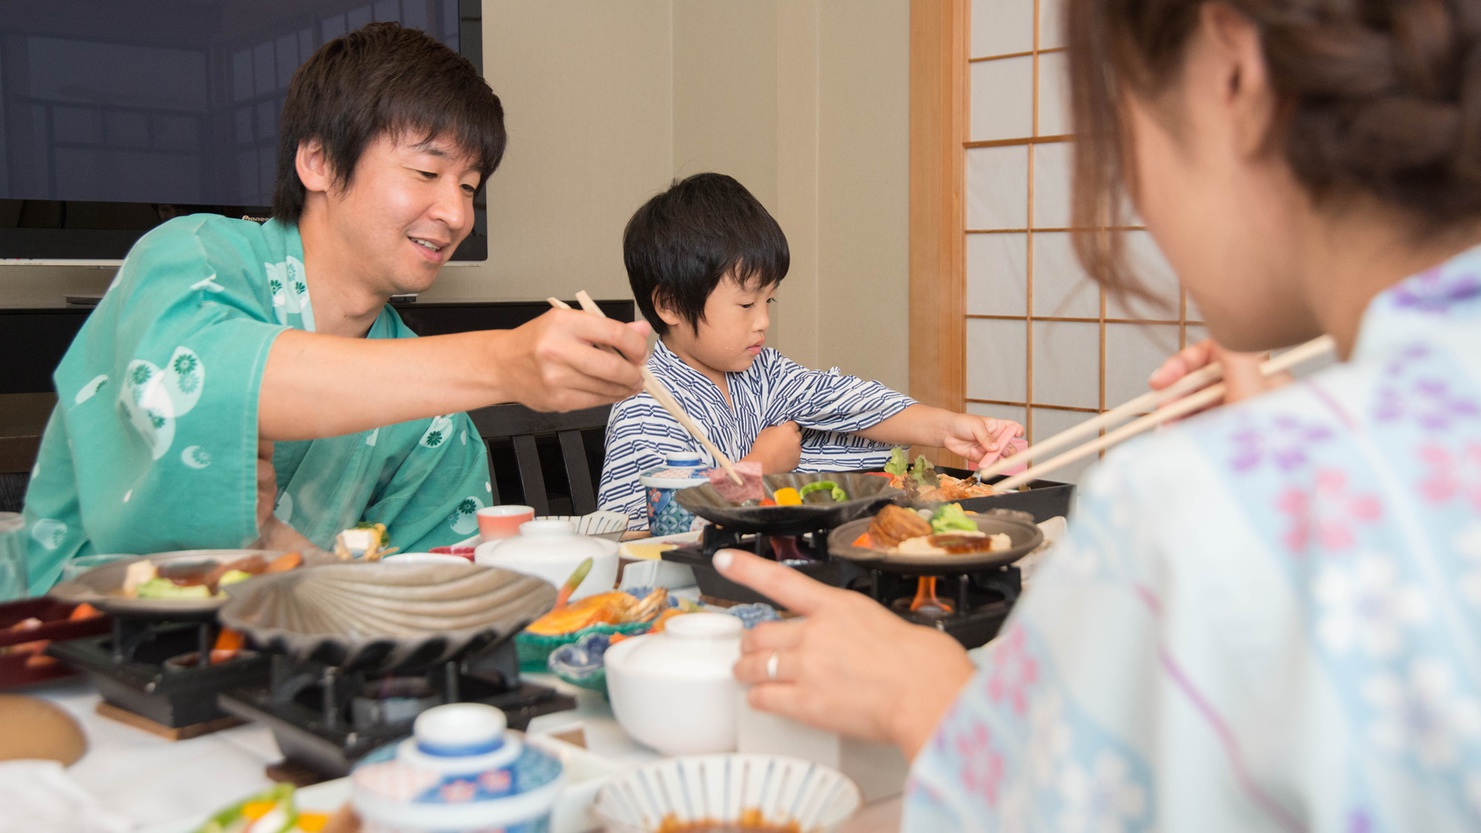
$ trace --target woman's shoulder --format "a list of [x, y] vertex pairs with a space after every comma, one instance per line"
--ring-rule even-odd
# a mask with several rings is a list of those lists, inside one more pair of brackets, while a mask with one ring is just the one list
[[1116, 507], [1164, 529], [1162, 544], [1202, 542], [1199, 546], [1220, 547], [1239, 539], [1246, 547], [1270, 552], [1280, 561], [1350, 554], [1358, 548], [1400, 548], [1417, 535], [1427, 538], [1448, 535], [1450, 510], [1438, 499], [1448, 482], [1463, 490], [1465, 449], [1474, 447], [1481, 464], [1481, 410], [1475, 378], [1456, 372], [1455, 358], [1441, 348], [1419, 345], [1331, 367], [1290, 385], [1236, 405], [1217, 409], [1113, 450], [1085, 487], [1086, 502]]

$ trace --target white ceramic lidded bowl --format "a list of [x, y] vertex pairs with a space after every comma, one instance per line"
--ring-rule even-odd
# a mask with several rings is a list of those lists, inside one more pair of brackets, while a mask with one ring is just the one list
[[667, 454], [664, 465], [642, 471], [638, 478], [640, 486], [644, 486], [650, 533], [655, 536], [689, 532], [696, 527], [696, 517], [678, 504], [674, 497], [677, 491], [707, 484], [706, 468], [698, 454], [689, 452]]
[[735, 749], [737, 702], [740, 687], [733, 675], [733, 666], [739, 657], [743, 623], [735, 616], [717, 613], [694, 613], [670, 618], [660, 633], [629, 638], [610, 647], [604, 655], [609, 698], [615, 716], [623, 729], [639, 741], [667, 754], [728, 752]]
[[365, 757], [351, 773], [351, 803], [364, 822], [364, 833], [458, 833], [501, 829], [507, 833], [541, 833], [549, 829], [549, 817], [563, 784], [561, 763], [556, 758], [526, 745], [506, 732], [506, 716], [498, 708], [476, 703], [459, 703], [433, 707], [415, 718], [414, 737], [382, 748]]
[[475, 549], [474, 564], [506, 569], [540, 578], [559, 588], [585, 559], [591, 558], [593, 562], [590, 572], [572, 595], [572, 600], [612, 590], [616, 583], [618, 568], [618, 544], [612, 541], [577, 534], [575, 524], [568, 520], [538, 519], [522, 523], [519, 536], [479, 544]]

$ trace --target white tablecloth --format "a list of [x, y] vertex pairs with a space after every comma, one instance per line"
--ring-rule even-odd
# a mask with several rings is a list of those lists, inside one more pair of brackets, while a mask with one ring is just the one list
[[[64, 708], [80, 722], [89, 742], [88, 754], [67, 770], [68, 775], [103, 808], [131, 819], [141, 832], [162, 833], [191, 829], [210, 813], [271, 784], [263, 768], [282, 759], [268, 728], [252, 723], [184, 741], [170, 741], [96, 714], [99, 697], [85, 682], [74, 680], [37, 686], [17, 692], [46, 699]], [[578, 709], [539, 717], [529, 726], [532, 734], [553, 732], [578, 724], [583, 726], [587, 749], [620, 766], [633, 766], [657, 759], [660, 754], [633, 741], [616, 723], [605, 700], [596, 693], [570, 686], [548, 675], [528, 675], [540, 683], [555, 686], [577, 698]], [[893, 830], [898, 827], [899, 801], [895, 799], [870, 804], [843, 829], [856, 833]], [[336, 794], [332, 786], [319, 794]]]

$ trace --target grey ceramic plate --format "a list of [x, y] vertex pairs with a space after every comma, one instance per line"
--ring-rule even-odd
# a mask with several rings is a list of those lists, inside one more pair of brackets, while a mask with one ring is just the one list
[[831, 532], [828, 539], [829, 555], [857, 562], [864, 566], [895, 573], [914, 574], [958, 574], [1010, 564], [1037, 548], [1043, 541], [1043, 533], [1027, 513], [1004, 510], [993, 510], [986, 513], [967, 513], [968, 517], [976, 522], [979, 530], [988, 534], [1004, 533], [1010, 535], [1011, 547], [1007, 550], [965, 555], [904, 554], [885, 549], [856, 547], [852, 542], [867, 531], [872, 518], [861, 519], [842, 525]]
[[227, 589], [230, 599], [220, 612], [222, 624], [245, 633], [258, 647], [346, 669], [379, 672], [423, 668], [504, 639], [553, 607], [557, 590], [540, 579], [505, 570], [466, 564], [392, 563], [336, 564], [266, 577]]
[[763, 482], [772, 491], [786, 487], [798, 488], [809, 483], [826, 480], [834, 481], [847, 493], [848, 499], [842, 502], [808, 503], [798, 506], [738, 506], [725, 499], [709, 484], [681, 490], [675, 493], [675, 500], [686, 510], [704, 519], [738, 532], [757, 532], [775, 535], [792, 535], [832, 528], [859, 517], [872, 514], [885, 504], [902, 497], [904, 493], [890, 484], [889, 478], [858, 472], [827, 472], [823, 473], [787, 473], [766, 475]]
[[225, 594], [199, 599], [139, 599], [122, 596], [122, 588], [129, 565], [141, 559], [153, 562], [164, 572], [187, 569], [198, 564], [207, 568], [253, 555], [261, 555], [270, 560], [284, 553], [277, 551], [244, 549], [222, 550], [205, 549], [169, 552], [115, 561], [80, 574], [68, 581], [55, 585], [48, 594], [52, 597], [70, 603], [87, 603], [110, 613], [139, 616], [182, 617], [188, 618], [213, 615], [226, 601]]

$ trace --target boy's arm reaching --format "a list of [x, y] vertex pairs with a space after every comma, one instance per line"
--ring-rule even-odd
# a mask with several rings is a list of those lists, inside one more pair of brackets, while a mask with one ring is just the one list
[[1009, 420], [999, 420], [971, 414], [958, 413], [917, 403], [868, 428], [853, 433], [878, 442], [904, 446], [917, 445], [944, 448], [963, 457], [974, 466], [985, 457], [994, 457], [1006, 451], [997, 443], [997, 438], [1009, 425], [1016, 428], [1010, 436], [1023, 436], [1023, 427]]
[[745, 461], [753, 461], [761, 464], [763, 474], [790, 472], [798, 467], [801, 454], [801, 431], [795, 422], [788, 421], [761, 430], [749, 452], [741, 459]]

